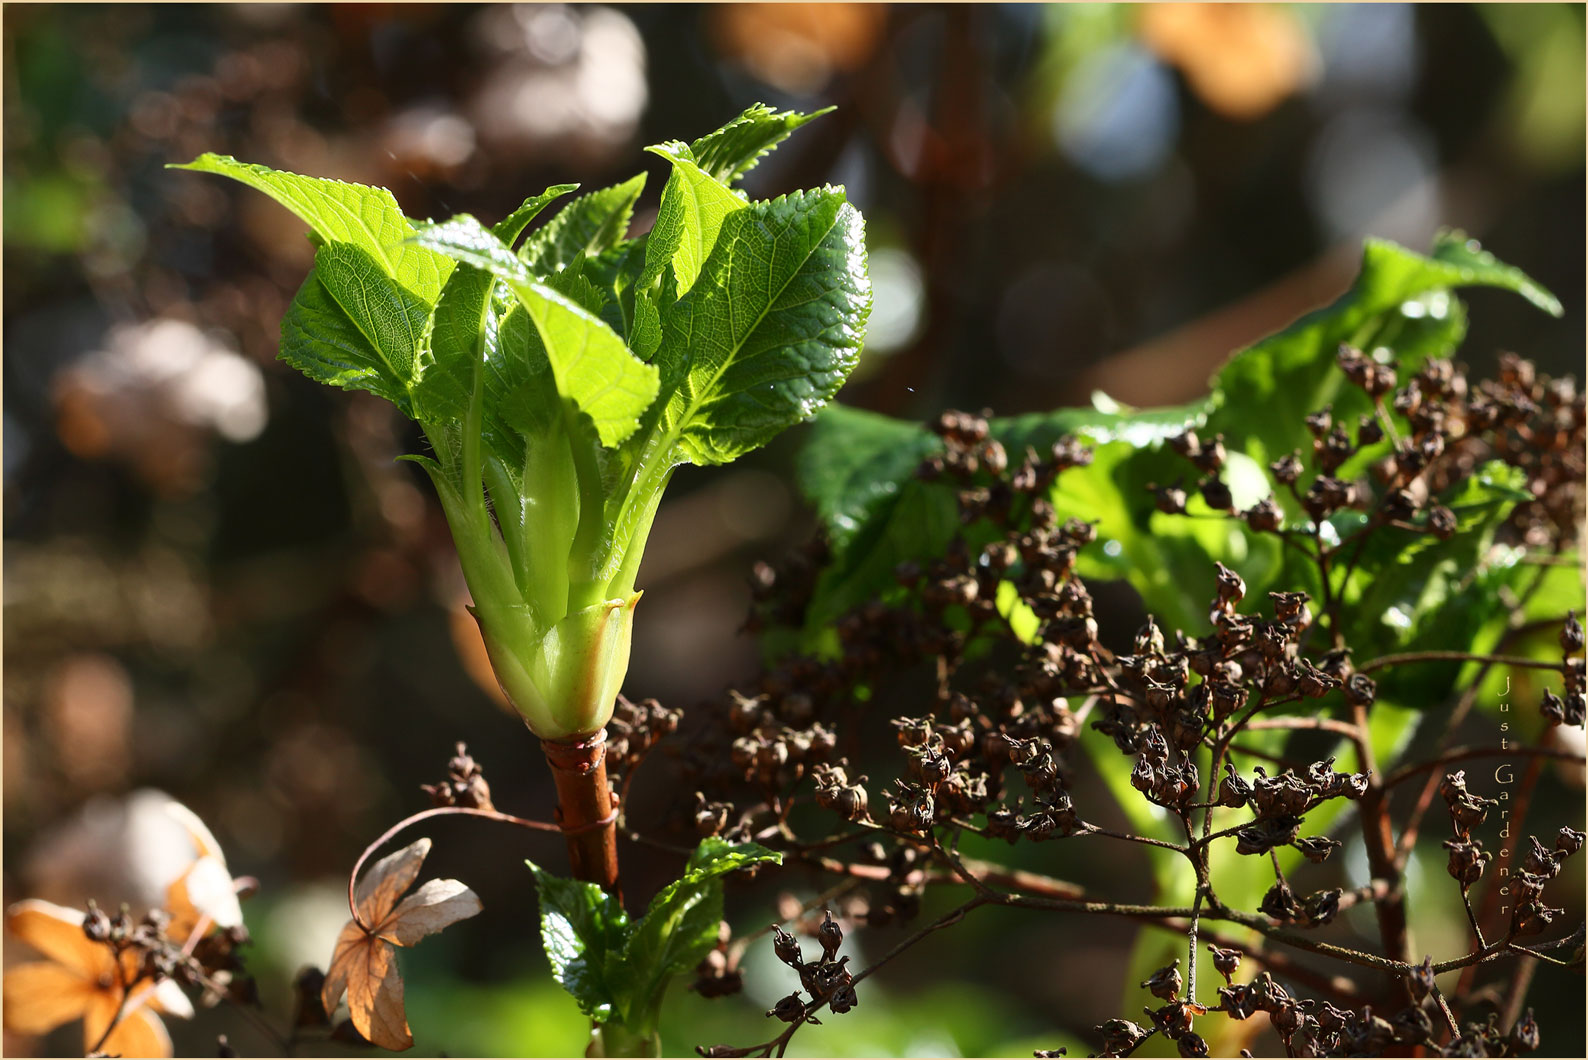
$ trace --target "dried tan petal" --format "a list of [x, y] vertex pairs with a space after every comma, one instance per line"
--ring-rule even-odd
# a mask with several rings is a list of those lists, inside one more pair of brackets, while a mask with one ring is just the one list
[[379, 936], [400, 946], [411, 946], [424, 937], [439, 932], [452, 924], [476, 915], [483, 909], [477, 895], [462, 882], [454, 879], [431, 879], [402, 901], [381, 926]]
[[123, 1014], [101, 1046], [100, 1039], [109, 1023], [116, 1015], [118, 1007], [116, 992], [106, 991], [96, 995], [84, 1019], [84, 1052], [97, 1046], [107, 1056], [165, 1058], [173, 1056], [173, 1044], [160, 1018], [144, 1005]]
[[377, 929], [393, 910], [402, 894], [413, 884], [433, 843], [427, 836], [378, 861], [366, 871], [357, 889], [356, 901], [359, 912], [369, 927]]
[[114, 959], [107, 945], [90, 941], [83, 932], [84, 912], [38, 899], [28, 899], [13, 904], [7, 912], [6, 925], [16, 935], [38, 951], [92, 983], [114, 975], [115, 968]]
[[97, 989], [95, 985], [68, 968], [50, 962], [32, 962], [15, 967], [5, 972], [3, 982], [3, 1021], [5, 1030], [26, 1034], [42, 1034], [82, 1016]]
[[366, 937], [362, 943], [352, 948], [347, 963], [347, 993], [350, 1015], [355, 1028], [373, 1044], [391, 1050], [404, 1050], [411, 1047], [413, 1042], [403, 1005], [403, 985], [394, 947], [378, 938]]
[[325, 974], [321, 998], [324, 1009], [328, 1015], [334, 1012], [347, 988], [348, 971], [354, 950], [370, 937], [351, 919], [339, 933], [333, 952], [333, 956]]

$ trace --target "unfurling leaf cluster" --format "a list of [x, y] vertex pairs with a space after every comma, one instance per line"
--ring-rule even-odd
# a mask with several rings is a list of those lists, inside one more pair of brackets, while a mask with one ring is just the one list
[[520, 242], [526, 230], [553, 201], [578, 189], [573, 183], [547, 188], [492, 227], [464, 214], [438, 224], [411, 222], [387, 190], [300, 176], [207, 153], [184, 168], [231, 177], [272, 197], [310, 226], [316, 261], [283, 320], [281, 357], [316, 381], [378, 394], [421, 425], [432, 452], [416, 456], [441, 496], [495, 672], [510, 700], [543, 739], [593, 733], [605, 725], [627, 666], [637, 568], [660, 498], [676, 466], [727, 463], [822, 408], [857, 362], [870, 305], [862, 218], [839, 188], [825, 187], [754, 202], [733, 185], [763, 155], [812, 116], [757, 107], [691, 145], [675, 141], [651, 148], [672, 166], [651, 231], [630, 237], [630, 221], [646, 175], [575, 198]]

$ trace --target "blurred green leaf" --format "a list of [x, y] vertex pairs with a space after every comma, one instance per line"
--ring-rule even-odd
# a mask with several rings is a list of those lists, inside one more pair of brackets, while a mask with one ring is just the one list
[[1343, 343], [1370, 352], [1382, 346], [1391, 350], [1403, 378], [1415, 371], [1427, 357], [1450, 355], [1466, 335], [1465, 309], [1449, 292], [1461, 286], [1487, 286], [1513, 290], [1554, 316], [1562, 312], [1557, 300], [1518, 269], [1503, 265], [1459, 232], [1443, 232], [1437, 237], [1431, 256], [1424, 257], [1385, 239], [1367, 239], [1359, 273], [1351, 288], [1331, 305], [1314, 312], [1233, 357], [1213, 379], [1206, 430], [1225, 434], [1226, 444], [1265, 463], [1310, 443], [1303, 427], [1304, 416], [1331, 404], [1337, 421], [1349, 423], [1372, 407], [1362, 390], [1350, 385], [1334, 363], [1337, 349]]

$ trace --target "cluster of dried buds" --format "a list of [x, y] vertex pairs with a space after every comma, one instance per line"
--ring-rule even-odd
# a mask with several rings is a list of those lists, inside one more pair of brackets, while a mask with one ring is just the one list
[[808, 694], [793, 692], [775, 699], [767, 694], [750, 698], [734, 693], [728, 719], [731, 731], [737, 734], [731, 745], [730, 757], [741, 778], [770, 793], [796, 783], [818, 764], [825, 763], [837, 748], [835, 735], [820, 723], [813, 723], [814, 707]]
[[1471, 830], [1484, 822], [1490, 809], [1498, 805], [1497, 800], [1476, 796], [1467, 790], [1464, 770], [1447, 774], [1440, 783], [1439, 790], [1448, 807], [1454, 834], [1453, 838], [1445, 841], [1444, 846], [1450, 851], [1446, 870], [1460, 885], [1464, 893], [1481, 878], [1492, 856], [1483, 849], [1481, 840], [1471, 836]]
[[[1289, 844], [1317, 864], [1342, 846], [1336, 839], [1301, 835], [1306, 815], [1328, 800], [1362, 798], [1371, 776], [1333, 770], [1333, 759], [1270, 773], [1225, 762], [1218, 781], [1200, 776], [1196, 759], [1204, 747], [1224, 748], [1258, 709], [1337, 696], [1354, 708], [1371, 708], [1378, 693], [1373, 678], [1354, 669], [1348, 648], [1307, 651], [1315, 615], [1305, 592], [1269, 592], [1262, 609], [1242, 608], [1248, 588], [1239, 573], [1217, 563], [1205, 636], [1163, 631], [1150, 616], [1127, 655], [1103, 648], [1091, 595], [1075, 572], [1078, 554], [1096, 541], [1095, 526], [1059, 518], [1047, 496], [1059, 474], [1091, 462], [1091, 452], [1071, 438], [1013, 456], [992, 434], [986, 417], [951, 410], [930, 424], [943, 448], [920, 463], [916, 477], [952, 488], [962, 529], [939, 557], [896, 566], [897, 593], [861, 604], [833, 622], [837, 651], [820, 657], [788, 654], [763, 672], [753, 694], [730, 693], [719, 706], [732, 747], [714, 747], [711, 734], [680, 756], [698, 788], [695, 825], [703, 833], [785, 828], [801, 782], [811, 784], [816, 805], [848, 822], [883, 824], [871, 860], [888, 866], [887, 895], [869, 902], [868, 923], [912, 916], [919, 907], [919, 862], [935, 827], [965, 827], [1006, 841], [1059, 839], [1089, 830], [1072, 801], [1065, 756], [1086, 720], [1134, 760], [1130, 782], [1148, 801], [1189, 816], [1206, 788], [1215, 806], [1250, 810], [1253, 819], [1229, 830], [1241, 854], [1264, 855]], [[1498, 381], [1469, 387], [1463, 371], [1447, 361], [1429, 360], [1405, 381], [1386, 355], [1341, 348], [1339, 368], [1371, 401], [1372, 412], [1344, 423], [1327, 407], [1305, 418], [1312, 445], [1271, 464], [1276, 489], [1317, 524], [1349, 507], [1367, 515], [1356, 535], [1386, 526], [1445, 539], [1461, 529], [1456, 514], [1437, 499], [1496, 457], [1526, 470], [1533, 497], [1507, 531], [1514, 543], [1563, 547], [1575, 539], [1582, 500], [1583, 399], [1569, 381], [1542, 380], [1521, 360], [1507, 358]], [[1265, 973], [1252, 983], [1224, 987], [1220, 1009], [1239, 1020], [1264, 1010], [1297, 1056], [1432, 1044], [1426, 995], [1390, 1019], [1291, 997]], [[874, 782], [858, 774], [865, 716], [855, 694], [923, 661], [936, 663], [937, 693], [926, 710], [891, 719], [901, 759], [896, 775]], [[1276, 495], [1238, 511], [1225, 475], [1231, 460], [1223, 435], [1204, 438], [1188, 428], [1168, 444], [1197, 470], [1194, 489], [1205, 503], [1263, 533], [1293, 533]], [[783, 568], [757, 567], [751, 627], [801, 627], [827, 551], [818, 543]], [[1207, 1010], [1181, 997], [1172, 967], [1146, 984], [1165, 1001], [1144, 1026], [1117, 1019], [1098, 1027], [1107, 1056], [1128, 1053], [1152, 1032], [1174, 1039], [1183, 1055], [1206, 1055], [1192, 1020]], [[1334, 888], [1298, 896], [1281, 876], [1259, 908], [1279, 923], [1310, 927], [1329, 923], [1355, 896]], [[1585, 688], [1582, 628], [1573, 615], [1561, 633], [1565, 698], [1546, 693], [1544, 712], [1554, 722], [1583, 725]], [[1469, 830], [1482, 819], [1485, 801], [1446, 791], [1456, 828], [1450, 872], [1470, 887], [1488, 860]], [[1536, 843], [1523, 872], [1543, 882], [1575, 848], [1568, 828], [1551, 852]], [[1553, 913], [1528, 892], [1512, 929], [1539, 931]], [[1151, 487], [1161, 512], [1185, 513], [1188, 490], [1179, 484]], [[1036, 635], [1026, 642], [1009, 627], [1012, 604], [1036, 616]], [[809, 1007], [793, 994], [773, 1014], [799, 1020]], [[1220, 950], [1214, 960], [1228, 981], [1240, 955]], [[974, 666], [991, 643], [998, 662]], [[741, 800], [745, 784], [763, 801]]]
[[1460, 1035], [1436, 1049], [1438, 1055], [1452, 1057], [1491, 1056], [1514, 1056], [1537, 1050], [1540, 1042], [1539, 1029], [1532, 1009], [1528, 1008], [1523, 1015], [1508, 1032], [1500, 1026], [1500, 1016], [1492, 1012], [1484, 1023], [1470, 1022], [1465, 1024]]
[[797, 972], [803, 991], [811, 997], [808, 1002], [802, 999], [800, 991], [795, 991], [779, 1000], [765, 1015], [790, 1023], [805, 1022], [820, 1023], [812, 1014], [824, 1004], [836, 1014], [848, 1013], [858, 1002], [851, 972], [846, 967], [850, 958], [836, 956], [843, 941], [842, 928], [832, 917], [830, 911], [826, 911], [824, 920], [815, 933], [822, 952], [818, 959], [808, 962], [804, 960], [798, 940], [791, 934], [774, 924], [774, 952], [779, 960]]
[[259, 1002], [255, 979], [246, 975], [237, 949], [249, 941], [249, 935], [241, 924], [207, 933], [190, 946], [188, 937], [172, 938], [170, 914], [154, 908], [135, 921], [124, 904], [115, 915], [109, 915], [92, 900], [88, 901], [82, 929], [89, 940], [107, 946], [114, 955], [116, 967], [135, 969], [135, 980], [157, 984], [168, 979], [203, 990], [203, 1002], [210, 1006], [224, 1000], [255, 1007]]
[[[1509, 525], [1517, 542], [1533, 547], [1567, 547], [1577, 539], [1583, 505], [1584, 399], [1571, 378], [1552, 379], [1538, 374], [1531, 363], [1508, 353], [1502, 357], [1499, 377], [1470, 388], [1463, 368], [1447, 360], [1430, 359], [1402, 386], [1386, 350], [1370, 356], [1350, 346], [1341, 346], [1337, 362], [1347, 378], [1373, 401], [1374, 411], [1361, 415], [1354, 426], [1336, 419], [1331, 405], [1313, 412], [1304, 421], [1313, 438], [1311, 456], [1315, 474], [1304, 490], [1299, 486], [1307, 469], [1300, 450], [1283, 456], [1269, 466], [1276, 481], [1289, 490], [1314, 523], [1349, 508], [1370, 513], [1371, 522], [1448, 538], [1459, 528], [1454, 511], [1434, 498], [1473, 474], [1481, 461], [1498, 458], [1525, 471], [1532, 500], [1516, 506]], [[1237, 515], [1258, 532], [1280, 532], [1286, 523], [1282, 507], [1270, 496], [1237, 513], [1229, 486], [1218, 476], [1228, 458], [1221, 434], [1206, 442], [1189, 429], [1168, 442], [1202, 474], [1196, 488], [1211, 509]], [[1157, 507], [1168, 514], [1185, 513], [1188, 493], [1179, 486], [1152, 486]], [[1368, 450], [1363, 474], [1343, 475], [1352, 459]], [[1378, 451], [1389, 431], [1389, 451]]]
[[1568, 827], [1561, 827], [1552, 848], [1545, 848], [1536, 836], [1530, 836], [1530, 847], [1513, 881], [1515, 905], [1510, 925], [1512, 936], [1524, 937], [1538, 934], [1545, 930], [1564, 909], [1547, 907], [1542, 896], [1546, 882], [1558, 875], [1564, 861], [1582, 848], [1585, 833]]
[[607, 769], [615, 784], [630, 774], [662, 738], [676, 732], [683, 717], [682, 709], [664, 707], [656, 699], [647, 699], [636, 704], [619, 693], [612, 719], [609, 723], [606, 750]]
[[1153, 1033], [1158, 1033], [1175, 1042], [1181, 1056], [1204, 1057], [1208, 1055], [1207, 1043], [1193, 1028], [1195, 1018], [1205, 1014], [1210, 1010], [1189, 998], [1180, 997], [1184, 982], [1177, 958], [1172, 964], [1159, 969], [1139, 985], [1166, 1003], [1155, 1009], [1149, 1006], [1142, 1009], [1150, 1022], [1149, 1028], [1124, 1019], [1109, 1020], [1093, 1029], [1103, 1041], [1102, 1056], [1126, 1056]]
[[1433, 981], [1431, 971], [1424, 985], [1415, 971], [1412, 977], [1413, 1002], [1387, 1020], [1375, 1013], [1370, 1005], [1352, 1011], [1312, 999], [1293, 997], [1265, 971], [1249, 983], [1219, 987], [1221, 1002], [1217, 1010], [1236, 1020], [1247, 1020], [1259, 1012], [1267, 1013], [1271, 1025], [1286, 1047], [1287, 1055], [1304, 1056], [1340, 1055], [1363, 1056], [1381, 1055], [1393, 1047], [1407, 1048], [1433, 1045], [1434, 1023], [1425, 1005]]
[[1562, 671], [1564, 682], [1565, 698], [1558, 696], [1551, 690], [1545, 689], [1540, 712], [1551, 725], [1564, 724], [1583, 728], [1588, 717], [1588, 681], [1585, 681], [1584, 632], [1574, 610], [1569, 612], [1559, 636], [1559, 642], [1562, 649]]
[[448, 775], [446, 779], [436, 784], [421, 785], [421, 789], [428, 795], [434, 807], [452, 806], [488, 810], [494, 809], [489, 788], [480, 766], [467, 752], [464, 742], [457, 742], [455, 755], [448, 761]]
[[[1558, 875], [1564, 861], [1583, 847], [1584, 833], [1569, 827], [1561, 827], [1552, 848], [1547, 848], [1534, 836], [1530, 837], [1530, 848], [1510, 885], [1515, 888], [1513, 913], [1510, 925], [1511, 935], [1521, 937], [1539, 934], [1564, 910], [1545, 906], [1542, 895], [1546, 882]], [[1460, 885], [1464, 893], [1481, 878], [1492, 857], [1471, 834], [1472, 829], [1484, 822], [1490, 809], [1498, 805], [1497, 800], [1478, 797], [1467, 790], [1464, 770], [1444, 776], [1439, 788], [1449, 810], [1454, 836], [1443, 844], [1449, 852], [1447, 871]]]
[[1479, 435], [1492, 454], [1521, 469], [1528, 475], [1525, 488], [1535, 499], [1518, 505], [1510, 522], [1522, 543], [1534, 547], [1568, 546], [1577, 542], [1582, 522], [1584, 480], [1585, 400], [1572, 377], [1553, 378], [1538, 372], [1530, 361], [1509, 353], [1501, 355], [1497, 378], [1478, 382], [1475, 392], [1458, 409], [1467, 433]]

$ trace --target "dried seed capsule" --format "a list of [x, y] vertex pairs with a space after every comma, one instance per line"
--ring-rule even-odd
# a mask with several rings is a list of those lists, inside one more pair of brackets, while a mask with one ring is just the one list
[[831, 910], [824, 910], [825, 918], [817, 933], [818, 940], [823, 948], [825, 957], [830, 959], [835, 956], [843, 941], [843, 933], [839, 924], [833, 920]]
[[1444, 841], [1444, 845], [1450, 852], [1447, 867], [1447, 872], [1465, 888], [1469, 887], [1480, 879], [1491, 857], [1489, 853], [1482, 850], [1481, 841], [1474, 839], [1453, 839]]
[[1189, 458], [1194, 457], [1201, 452], [1201, 445], [1199, 437], [1194, 430], [1187, 428], [1182, 432], [1167, 439], [1167, 443], [1172, 450], [1182, 456]]
[[1222, 779], [1219, 792], [1219, 805], [1231, 808], [1238, 808], [1245, 805], [1251, 796], [1252, 790], [1250, 785], [1236, 773], [1233, 765], [1227, 761], [1224, 766], [1226, 773]]
[[1575, 610], [1568, 611], [1568, 616], [1559, 636], [1559, 641], [1563, 652], [1567, 655], [1575, 655], [1583, 651], [1585, 641], [1583, 628], [1577, 618]]
[[1345, 683], [1345, 697], [1347, 702], [1355, 706], [1370, 707], [1376, 699], [1376, 683], [1365, 674], [1357, 673], [1352, 675]]
[[1519, 1050], [1532, 1052], [1538, 1049], [1540, 1040], [1539, 1030], [1532, 1008], [1528, 1008], [1521, 1020], [1517, 1022], [1510, 1035], [1514, 1047]]
[[840, 791], [835, 809], [844, 818], [851, 821], [861, 821], [869, 818], [868, 797], [864, 787], [856, 784], [844, 788]]
[[1342, 891], [1338, 887], [1313, 893], [1303, 902], [1303, 912], [1310, 926], [1326, 925], [1332, 921], [1338, 913]]
[[1246, 589], [1244, 580], [1235, 572], [1226, 567], [1221, 563], [1216, 563], [1216, 590], [1220, 601], [1226, 603], [1239, 603], [1244, 597]]
[[1300, 919], [1304, 916], [1304, 912], [1295, 898], [1293, 891], [1285, 881], [1281, 880], [1275, 883], [1266, 893], [1259, 907], [1259, 911], [1282, 923]]
[[1146, 1030], [1130, 1021], [1121, 1019], [1111, 1019], [1093, 1029], [1102, 1037], [1104, 1053], [1117, 1056], [1123, 1055], [1135, 1048], [1148, 1034]]
[[1272, 498], [1265, 498], [1243, 513], [1243, 517], [1253, 530], [1261, 532], [1273, 532], [1279, 530], [1283, 524], [1282, 511]]
[[801, 1018], [805, 1011], [805, 1004], [801, 1001], [799, 992], [797, 991], [780, 999], [773, 1008], [766, 1013], [769, 1016], [774, 1016], [783, 1022], [792, 1023]]
[[1293, 452], [1270, 465], [1270, 469], [1277, 481], [1287, 486], [1295, 484], [1301, 476], [1303, 469], [1299, 456], [1299, 452]]
[[1370, 414], [1366, 414], [1360, 417], [1357, 435], [1357, 446], [1365, 446], [1375, 444], [1383, 439], [1384, 432], [1376, 417]]
[[1569, 857], [1579, 851], [1585, 843], [1585, 833], [1563, 825], [1559, 831], [1554, 848]]
[[1214, 967], [1225, 979], [1227, 983], [1231, 981], [1241, 961], [1241, 953], [1235, 949], [1222, 948], [1211, 944], [1207, 947], [1212, 956]]
[[1413, 998], [1419, 1003], [1430, 995], [1435, 987], [1435, 977], [1431, 956], [1425, 956], [1424, 962], [1420, 965], [1413, 967], [1408, 976], [1408, 981]]
[[1333, 851], [1341, 847], [1343, 843], [1321, 836], [1315, 836], [1296, 840], [1292, 845], [1301, 852], [1310, 862], [1321, 863], [1327, 859]]
[[1457, 526], [1455, 514], [1451, 509], [1442, 505], [1435, 505], [1429, 510], [1427, 518], [1427, 526], [1430, 532], [1442, 540], [1447, 540], [1455, 533]]
[[1186, 509], [1187, 496], [1184, 489], [1177, 487], [1166, 487], [1148, 486], [1155, 493], [1155, 504], [1159, 511], [1173, 515], [1184, 514]]
[[1179, 960], [1177, 957], [1171, 965], [1159, 969], [1139, 986], [1147, 989], [1155, 996], [1167, 1001], [1174, 1001], [1183, 987], [1183, 978], [1178, 968]]
[[1222, 433], [1215, 435], [1213, 441], [1203, 445], [1198, 453], [1192, 455], [1191, 459], [1198, 469], [1210, 475], [1216, 475], [1224, 466], [1227, 460], [1227, 453]]
[[1372, 363], [1362, 351], [1342, 342], [1337, 351], [1337, 363], [1349, 381], [1358, 386], [1365, 385]]
[[798, 942], [793, 935], [783, 929], [778, 925], [773, 925], [774, 937], [774, 953], [780, 961], [791, 967], [798, 968], [803, 964], [802, 956]]
[[1261, 819], [1236, 831], [1237, 852], [1244, 855], [1254, 855], [1266, 853], [1271, 849], [1293, 842], [1301, 824], [1301, 818], [1289, 815]]
[[1557, 851], [1545, 848], [1536, 836], [1530, 836], [1530, 848], [1523, 861], [1523, 870], [1529, 873], [1548, 879], [1554, 878], [1559, 872], [1566, 855]]

